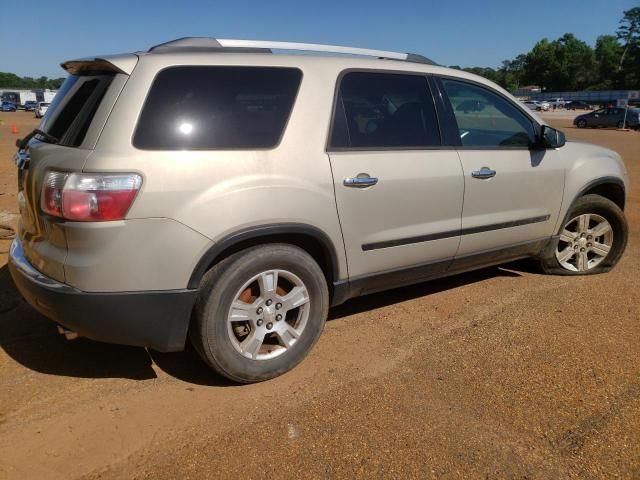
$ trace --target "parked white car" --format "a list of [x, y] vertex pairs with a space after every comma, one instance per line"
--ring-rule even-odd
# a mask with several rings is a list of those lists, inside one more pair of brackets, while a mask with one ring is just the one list
[[551, 107], [555, 106], [557, 108], [562, 108], [568, 102], [562, 98], [554, 98], [556, 99], [552, 99], [548, 102]]
[[541, 109], [540, 106], [539, 102], [538, 102], [534, 100], [529, 100], [523, 102], [524, 105], [531, 110], [536, 111]]
[[542, 101], [538, 102], [541, 110], [544, 111], [548, 111], [550, 107], [550, 103], [546, 101]]
[[42, 118], [45, 114], [50, 104], [47, 102], [38, 102], [36, 107], [35, 110], [35, 117], [38, 118]]

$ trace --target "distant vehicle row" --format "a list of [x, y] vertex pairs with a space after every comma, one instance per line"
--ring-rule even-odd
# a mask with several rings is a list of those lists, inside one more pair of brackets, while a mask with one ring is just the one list
[[529, 109], [536, 111], [547, 111], [551, 108], [564, 108], [568, 110], [591, 110], [592, 106], [582, 101], [569, 101], [567, 102], [559, 98], [548, 101], [530, 100], [523, 102]]
[[[25, 111], [33, 111], [36, 118], [42, 118], [46, 112], [50, 104], [49, 102], [35, 102], [27, 101], [24, 106]], [[15, 103], [7, 101], [3, 101], [0, 106], [0, 111], [5, 112], [14, 112], [17, 110], [17, 106]]]

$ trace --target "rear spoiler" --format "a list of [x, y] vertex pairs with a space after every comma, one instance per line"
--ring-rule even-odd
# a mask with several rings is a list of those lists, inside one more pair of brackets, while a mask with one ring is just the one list
[[121, 54], [119, 55], [112, 55], [97, 57], [91, 57], [72, 60], [67, 61], [61, 64], [62, 68], [72, 75], [78, 74], [101, 73], [122, 73], [130, 75], [135, 67], [139, 59], [138, 55], [132, 54]]

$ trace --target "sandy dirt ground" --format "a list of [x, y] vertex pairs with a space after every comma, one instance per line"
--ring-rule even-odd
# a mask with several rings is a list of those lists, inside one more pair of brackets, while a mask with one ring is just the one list
[[[5, 264], [9, 242], [0, 240], [0, 469], [1, 479], [242, 478], [640, 478], [640, 207], [640, 132], [574, 129], [569, 119], [552, 119], [570, 138], [586, 140], [615, 149], [624, 157], [633, 183], [625, 212], [632, 227], [628, 250], [613, 272], [581, 279], [540, 275], [531, 262], [524, 261], [358, 299], [332, 311], [323, 336], [306, 361], [287, 375], [262, 384], [236, 387], [209, 372], [192, 351], [169, 354], [79, 340], [67, 343], [50, 323], [24, 303], [14, 289]], [[0, 114], [0, 223], [14, 222], [16, 173], [12, 160], [15, 139], [36, 125], [31, 115], [21, 112]], [[21, 134], [12, 136], [9, 126], [15, 122]]]

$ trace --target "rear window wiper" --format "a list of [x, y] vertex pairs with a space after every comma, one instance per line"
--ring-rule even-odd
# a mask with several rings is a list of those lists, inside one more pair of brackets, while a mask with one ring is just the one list
[[25, 149], [28, 143], [33, 137], [37, 135], [41, 137], [43, 141], [50, 143], [56, 144], [60, 141], [57, 138], [41, 130], [36, 128], [28, 134], [22, 139], [16, 139], [16, 147], [21, 150]]

